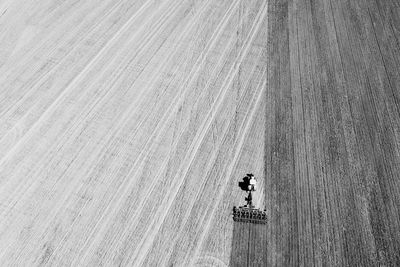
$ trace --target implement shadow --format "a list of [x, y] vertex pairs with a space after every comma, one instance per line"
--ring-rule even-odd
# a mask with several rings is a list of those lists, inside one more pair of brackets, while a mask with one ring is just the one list
[[243, 222], [233, 221], [233, 227], [232, 246], [230, 261], [229, 266], [235, 267], [252, 266], [267, 266], [267, 250], [266, 246], [267, 228], [267, 224], [259, 224], [247, 222]]

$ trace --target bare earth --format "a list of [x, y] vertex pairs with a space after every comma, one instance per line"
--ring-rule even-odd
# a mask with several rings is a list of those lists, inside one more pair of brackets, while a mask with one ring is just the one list
[[270, 218], [267, 242], [268, 266], [400, 266], [400, 42], [400, 2], [396, 0], [270, 0], [268, 15], [269, 25], [267, 93], [266, 97], [265, 196]]
[[238, 180], [249, 171], [261, 178], [256, 201], [263, 207], [263, 192], [266, 67], [267, 60], [268, 4], [262, 0], [239, 1], [225, 0], [170, 0], [158, 1], [146, 0], [67, 1], [1, 0], [0, 6], [0, 266], [228, 266], [231, 250], [232, 228], [231, 207], [244, 203], [243, 194], [237, 187]]
[[259, 182], [255, 200], [257, 206], [267, 209], [268, 224], [243, 236], [254, 257], [256, 249], [250, 236], [266, 232], [256, 238], [265, 246], [267, 266], [400, 266], [400, 3], [395, 0], [46, 0], [0, 0], [0, 266], [228, 266], [233, 245], [243, 250], [240, 241], [233, 239], [232, 206], [244, 204], [244, 195], [236, 184], [248, 172], [254, 172]]

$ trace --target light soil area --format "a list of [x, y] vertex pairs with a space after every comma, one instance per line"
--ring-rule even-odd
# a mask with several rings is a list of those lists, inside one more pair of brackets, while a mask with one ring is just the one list
[[0, 266], [225, 266], [229, 264], [232, 239], [232, 206], [244, 204], [244, 195], [236, 184], [249, 171], [260, 177], [255, 202], [264, 208], [264, 144], [267, 73], [268, 2], [261, 0], [150, 0], [60, 1], [56, 0], [34, 1], [17, 1], [5, 0], [0, 3]]

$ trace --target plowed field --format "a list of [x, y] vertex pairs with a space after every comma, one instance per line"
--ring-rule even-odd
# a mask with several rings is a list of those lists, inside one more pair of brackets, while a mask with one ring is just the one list
[[[267, 261], [269, 266], [400, 266], [400, 3], [394, 0], [67, 0], [0, 0], [0, 266], [227, 266], [231, 259], [248, 261]], [[249, 171], [258, 178], [258, 190], [254, 196], [257, 207], [267, 208], [268, 224], [256, 228], [234, 228], [231, 213], [233, 205], [243, 205], [245, 195], [236, 184]], [[258, 250], [253, 240], [259, 240], [265, 248]], [[232, 247], [249, 255], [235, 255]], [[235, 241], [234, 232], [242, 237]]]

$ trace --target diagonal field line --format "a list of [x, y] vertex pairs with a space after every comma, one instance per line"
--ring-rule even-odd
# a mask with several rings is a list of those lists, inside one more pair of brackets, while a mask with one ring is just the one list
[[[154, 138], [152, 136], [149, 141], [145, 146], [149, 146], [147, 145], [152, 143], [149, 142]], [[165, 115], [170, 114], [170, 112], [166, 112]], [[142, 157], [143, 153], [140, 155], [138, 156], [141, 157]], [[178, 107], [176, 106], [172, 108], [174, 108], [175, 109]], [[159, 132], [157, 131], [152, 131], [155, 132]], [[181, 100], [183, 99], [179, 100], [179, 103]], [[179, 98], [178, 96], [180, 95], [176, 96]], [[172, 107], [169, 108], [171, 109]], [[144, 151], [146, 150], [141, 150]], [[173, 102], [175, 102], [174, 100]], [[161, 127], [160, 125], [159, 127]], [[163, 125], [162, 127], [164, 127]]]
[[[31, 96], [33, 92], [32, 92], [35, 88], [40, 87], [39, 83], [43, 84], [42, 81], [55, 71], [56, 68], [60, 66], [63, 62], [68, 60], [68, 56], [72, 54], [76, 49], [72, 49], [66, 53], [61, 59], [58, 63], [51, 67], [54, 69], [51, 69], [46, 72], [36, 76], [33, 81], [30, 81], [29, 84], [33, 84], [18, 101], [18, 102], [13, 104], [13, 105], [2, 111], [1, 110], [0, 118], [2, 118], [6, 115], [14, 110], [18, 105], [18, 103], [22, 101], [27, 97]], [[37, 54], [39, 50], [43, 49], [42, 46], [45, 46], [46, 42], [48, 42], [48, 38], [43, 40], [41, 44], [35, 49], [29, 52], [29, 55], [25, 55], [22, 59], [26, 62], [31, 62], [33, 57]], [[123, 3], [121, 2], [116, 4], [108, 11], [106, 13], [101, 19], [102, 20], [106, 18], [116, 10]], [[95, 31], [101, 24], [97, 24], [91, 27], [85, 31], [89, 34]], [[48, 57], [54, 56], [54, 52], [59, 48], [55, 47], [48, 53]], [[27, 85], [17, 86], [18, 90], [26, 89]], [[74, 32], [70, 33], [66, 36], [77, 34]], [[4, 99], [0, 99], [0, 104], [6, 100]], [[85, 39], [80, 37], [78, 41], [84, 40]], [[0, 84], [4, 82], [0, 79]], [[17, 63], [15, 68], [19, 68], [18, 67]], [[63, 38], [68, 40], [69, 36], [68, 38]], [[14, 70], [10, 73], [15, 72]], [[29, 56], [29, 59], [26, 57]], [[15, 82], [16, 78], [13, 82]], [[85, 36], [85, 34], [82, 35]], [[29, 67], [32, 68], [32, 66]], [[3, 76], [6, 77], [6, 75]], [[10, 94], [10, 92], [7, 93]]]
[[[91, 107], [91, 109], [89, 110], [91, 110], [95, 107]], [[67, 134], [62, 135], [65, 136]], [[108, 93], [107, 91], [106, 96]], [[96, 103], [99, 102], [98, 100]], [[91, 113], [89, 112], [88, 112], [86, 113]], [[96, 105], [95, 103], [94, 105]], [[104, 97], [104, 96], [103, 95], [103, 97]]]
[[[154, 217], [157, 218], [157, 222], [153, 221], [151, 225], [148, 228], [144, 236], [149, 236], [151, 231], [154, 233], [158, 232], [167, 214], [176, 195], [182, 184], [183, 180], [179, 179], [180, 180], [179, 184], [172, 186], [173, 190], [166, 198], [167, 199], [167, 205], [161, 205], [164, 207], [169, 207], [158, 212]], [[198, 136], [195, 140], [198, 140], [191, 147], [188, 151], [198, 151], [202, 139], [209, 128], [211, 122], [215, 115], [217, 110], [221, 107], [223, 96], [219, 95], [217, 101], [215, 110], [211, 110], [207, 117], [211, 117], [210, 119], [206, 119], [203, 124], [201, 128], [202, 130]], [[134, 253], [135, 264], [140, 265], [142, 262], [155, 238], [155, 235], [152, 235], [152, 237], [148, 239], [142, 241], [137, 247]], [[249, 38], [246, 43], [246, 47], [244, 48], [241, 60], [242, 61], [244, 56], [246, 55], [250, 47], [250, 45], [256, 34], [261, 23], [258, 23], [253, 30], [253, 32]], [[192, 153], [189, 161], [185, 169], [180, 172], [187, 173], [195, 157], [196, 153]], [[231, 84], [234, 78], [232, 75], [227, 84]], [[239, 67], [240, 66], [236, 66], [234, 73], [238, 71]], [[266, 9], [265, 8], [262, 17], [264, 17], [266, 13]], [[182, 174], [181, 177], [185, 177]], [[226, 84], [226, 88], [228, 87]]]
[[[164, 113], [167, 118], [160, 119], [165, 122], [170, 121], [174, 113], [174, 109], [175, 111], [183, 100], [183, 94], [177, 94], [177, 99], [171, 101], [178, 104], [174, 106], [170, 106], [169, 110]], [[150, 142], [155, 138], [156, 133], [160, 134], [161, 131], [168, 125], [165, 123], [160, 125], [157, 129], [153, 131], [152, 135], [149, 140], [146, 144], [146, 148], [148, 145], [155, 145]], [[144, 156], [143, 152], [148, 150], [146, 149], [142, 149], [141, 153], [138, 158], [131, 172], [135, 172], [137, 170], [136, 165], [140, 163], [139, 158], [145, 157]], [[216, 37], [211, 37], [210, 40], [214, 40], [208, 45], [207, 51], [214, 46], [217, 39]], [[124, 192], [116, 194], [116, 196], [124, 196], [130, 187], [126, 186], [120, 189], [124, 191]], [[201, 62], [198, 64], [194, 64], [199, 67], [195, 70], [198, 71], [203, 64], [206, 58], [204, 53], [204, 57], [201, 58]], [[187, 80], [189, 83], [193, 83], [195, 75], [191, 73], [188, 76]], [[225, 28], [220, 25], [216, 28], [220, 29], [212, 35], [218, 35], [222, 33], [221, 29]], [[118, 206], [122, 199], [120, 198], [114, 206]], [[227, 20], [222, 20], [224, 22], [220, 22], [226, 24]], [[110, 215], [107, 221], [112, 220]], [[104, 212], [102, 216], [103, 217], [108, 212]], [[107, 227], [104, 223], [102, 228]], [[101, 218], [98, 223], [103, 220]], [[183, 84], [184, 85], [188, 82], [184, 82]], [[107, 210], [111, 208], [108, 206]], [[94, 228], [97, 228], [97, 224]], [[183, 86], [181, 88], [183, 91]], [[99, 231], [102, 232], [102, 230]]]
[[[59, 62], [55, 65], [47, 72], [41, 75], [33, 82], [24, 85], [17, 88], [19, 90], [25, 89], [26, 87], [30, 87], [19, 100], [11, 105], [10, 107], [0, 113], [0, 123], [7, 122], [10, 116], [23, 106], [23, 102], [32, 97], [38, 91], [35, 89], [40, 89], [49, 77], [51, 75], [57, 73], [58, 69], [64, 62], [68, 62], [69, 58], [67, 57], [80, 49], [75, 47], [66, 53]], [[4, 140], [7, 136], [8, 133], [18, 128], [18, 122], [15, 122], [13, 126], [1, 132], [0, 145]], [[36, 101], [28, 110], [25, 110], [25, 115], [19, 118], [19, 121], [23, 121], [25, 117], [30, 115], [37, 105], [39, 105], [40, 101]], [[108, 17], [112, 13], [123, 3], [121, 2], [118, 4], [114, 5], [112, 9], [103, 16], [103, 19]], [[102, 25], [99, 23], [87, 30], [88, 34], [95, 32]], [[62, 92], [68, 88], [68, 84], [67, 82], [66, 87], [58, 94], [62, 94]], [[0, 159], [8, 153], [2, 152]], [[23, 137], [26, 133], [25, 131], [19, 139]], [[79, 41], [84, 40], [86, 38], [80, 38]], [[92, 58], [96, 56], [96, 54], [91, 56]], [[50, 53], [49, 57], [53, 55]], [[148, 5], [147, 3], [142, 6]], [[104, 43], [106, 45], [108, 41]], [[79, 73], [75, 74], [79, 76]], [[103, 48], [101, 47], [99, 51]], [[53, 97], [56, 99], [58, 97]], [[44, 109], [43, 113], [46, 111]], [[30, 126], [31, 128], [34, 124]]]
[[122, 33], [127, 30], [133, 20], [140, 14], [141, 14], [150, 2], [152, 0], [149, 0], [146, 4], [142, 6], [113, 36], [100, 50], [89, 62], [83, 69], [71, 82], [57, 98], [53, 102], [47, 109], [31, 127], [25, 134], [14, 146], [0, 161], [0, 166], [10, 157], [9, 155], [16, 151], [21, 144], [27, 137], [31, 133], [38, 128], [39, 123], [46, 118], [47, 115], [53, 111], [59, 104], [63, 97], [67, 94], [68, 88], [76, 86], [79, 81], [86, 75], [92, 65], [94, 65], [113, 44]]
[[[94, 104], [88, 113], [89, 115], [91, 111], [91, 110], [95, 109], [93, 108], [98, 104], [96, 103], [101, 101], [100, 100], [95, 103], [97, 104]], [[75, 132], [79, 130], [78, 123], [74, 131]], [[40, 172], [43, 169], [37, 169], [35, 173], [35, 174]], [[16, 196], [13, 198], [18, 198], [16, 197], [20, 195], [21, 194], [13, 194]], [[107, 96], [109, 93], [109, 91], [107, 91], [106, 94]], [[43, 160], [47, 158], [44, 155], [43, 159], [44, 158]], [[0, 167], [2, 162], [3, 163], [4, 162], [0, 161]], [[4, 185], [3, 187], [3, 191], [5, 189]], [[2, 213], [3, 215], [5, 211], [3, 211]], [[27, 190], [30, 188], [25, 189]], [[13, 199], [12, 197], [11, 202]], [[20, 200], [21, 199], [17, 200], [20, 201]], [[8, 208], [11, 209], [11, 207]], [[103, 98], [105, 97], [104, 95]], [[26, 195], [25, 193], [24, 195]], [[65, 137], [65, 134], [64, 135]], [[26, 185], [25, 186], [26, 188]]]
[[[215, 150], [210, 158], [209, 162], [206, 168], [203, 169], [208, 170], [210, 170], [212, 164], [214, 164], [215, 159], [218, 155], [217, 156], [218, 151], [216, 150]], [[176, 240], [180, 235], [184, 229], [185, 228], [181, 228], [178, 235], [177, 233], [174, 239], [175, 240], [170, 243], [174, 244], [177, 242]], [[189, 216], [190, 218], [190, 213], [189, 211], [181, 221], [187, 223]], [[246, 87], [249, 86], [250, 80], [249, 78], [245, 83], [244, 88], [248, 88]], [[256, 69], [256, 64], [255, 64], [252, 69], [250, 73], [254, 73]], [[223, 131], [226, 136], [226, 131], [232, 123], [230, 122], [227, 128]], [[245, 118], [244, 120], [239, 129], [243, 129], [243, 125], [245, 124]], [[263, 53], [261, 52], [260, 56], [257, 59], [257, 61], [262, 59], [261, 58]], [[196, 195], [196, 199], [200, 193], [202, 189], [198, 189], [200, 190]], [[261, 82], [257, 85], [257, 89], [262, 85]], [[201, 188], [205, 187], [204, 181], [201, 185]], [[249, 111], [247, 111], [245, 116], [247, 119]], [[220, 143], [221, 143], [225, 140], [225, 136], [221, 141]], [[172, 250], [169, 252], [169, 256], [173, 252]], [[219, 147], [221, 145], [214, 145], [215, 147]], [[166, 258], [165, 260], [168, 260], [168, 256], [164, 257]], [[191, 205], [191, 210], [193, 209], [193, 205]], [[166, 264], [164, 260], [162, 265]], [[252, 100], [250, 101], [254, 102], [256, 101]], [[262, 76], [264, 74], [261, 74], [261, 78]], [[255, 99], [255, 96], [252, 98]], [[204, 176], [208, 176], [208, 173], [207, 175]], [[243, 130], [239, 131], [242, 132], [242, 131]]]
[[[187, 27], [187, 31], [189, 31], [191, 29], [191, 27]], [[124, 116], [124, 118], [130, 117], [129, 116]], [[168, 56], [166, 61], [168, 61]], [[176, 52], [177, 48], [175, 49]], [[172, 55], [170, 57], [172, 57]], [[162, 65], [159, 65], [162, 66]], [[190, 25], [190, 24], [189, 24]], [[183, 37], [182, 38], [183, 38]], [[128, 113], [129, 113], [129, 112]], [[129, 115], [129, 114], [128, 114]], [[119, 130], [118, 131], [119, 131]]]
[[[262, 88], [259, 93], [257, 97], [255, 105], [251, 112], [250, 118], [247, 122], [242, 133], [242, 137], [237, 145], [236, 153], [233, 158], [232, 162], [228, 168], [228, 174], [224, 176], [227, 178], [224, 181], [225, 187], [229, 180], [232, 175], [235, 166], [237, 165], [240, 153], [242, 150], [245, 138], [248, 133], [255, 116], [254, 116], [260, 105], [264, 91], [266, 87], [266, 81], [262, 84]], [[187, 266], [192, 266], [193, 262], [198, 258], [200, 252], [199, 251], [204, 241], [205, 237], [208, 232], [211, 225], [212, 219], [217, 209], [214, 208], [209, 216], [206, 217], [206, 223], [204, 229], [201, 234], [199, 241], [194, 253], [190, 257], [189, 262]], [[222, 199], [224, 193], [221, 189], [215, 202], [220, 203]], [[184, 262], [187, 262], [189, 255], [187, 255]]]
[[[241, 129], [239, 133], [237, 134], [240, 136], [244, 136], [247, 132], [242, 129], [246, 129], [245, 130], [249, 127], [243, 127], [246, 123], [246, 118], [250, 117], [251, 118], [253, 117], [248, 115], [251, 113], [252, 115], [258, 104], [255, 105], [253, 105], [254, 109], [247, 110], [245, 117], [242, 122], [239, 129]], [[215, 163], [215, 159], [217, 158], [218, 154], [218, 150], [214, 150], [212, 155], [210, 158], [209, 163], [206, 168], [203, 169], [207, 170], [206, 178], [208, 176], [212, 165]], [[187, 223], [191, 215], [191, 213], [196, 203], [193, 203], [193, 205], [191, 205], [190, 210], [181, 221]], [[259, 94], [255, 93], [255, 94], [252, 98], [250, 103], [253, 104], [258, 101], [259, 101], [261, 92]], [[175, 235], [174, 241], [170, 242], [173, 244], [176, 244], [177, 240], [180, 236], [182, 232], [185, 228], [183, 227], [179, 230], [179, 234]], [[225, 140], [227, 132], [232, 123], [232, 121], [226, 128], [223, 132], [225, 133], [225, 137], [220, 140], [219, 144], [222, 144]], [[197, 199], [199, 195], [199, 194], [203, 193], [201, 191], [205, 185], [204, 182], [203, 182], [195, 197], [193, 198]], [[258, 89], [263, 85], [261, 80], [257, 85], [257, 89]], [[250, 82], [250, 79], [249, 79], [244, 87], [244, 88], [248, 88], [247, 87]], [[236, 141], [234, 147], [237, 147], [236, 143], [239, 141]], [[169, 260], [167, 255], [165, 261]], [[254, 71], [256, 67], [254, 67], [252, 71], [253, 72]], [[236, 161], [236, 157], [234, 157], [234, 161]], [[163, 262], [163, 266], [167, 263]], [[215, 146], [219, 148], [220, 145]], [[168, 254], [170, 255], [173, 251], [172, 251]], [[241, 145], [239, 145], [239, 148], [241, 148]], [[264, 74], [261, 74], [261, 78], [262, 76]], [[230, 174], [227, 176], [230, 177]], [[190, 266], [192, 265], [188, 265], [186, 266]], [[245, 134], [241, 133], [244, 132]], [[206, 229], [205, 232], [207, 232]]]
[[[48, 42], [50, 38], [48, 37], [49, 38], [42, 39], [40, 44], [35, 47], [35, 49], [30, 51], [23, 56], [24, 60], [31, 61], [34, 56], [45, 46], [46, 42]], [[102, 19], [106, 18], [109, 14], [113, 13], [122, 3], [123, 0], [119, 0], [120, 2], [116, 4], [104, 15]], [[15, 71], [16, 68], [17, 70], [20, 66], [17, 65], [10, 69], [7, 70], [7, 74], [16, 72]], [[74, 32], [68, 32], [67, 38], [65, 38], [64, 42], [68, 41], [68, 38], [74, 34], [77, 34]], [[54, 51], [58, 49], [55, 46], [48, 54], [49, 57], [53, 55], [54, 55]], [[90, 27], [86, 32], [90, 32], [94, 30], [98, 25], [97, 23], [95, 27]], [[0, 78], [0, 83], [1, 83], [6, 80], [7, 75], [3, 75], [5, 76]], [[45, 73], [38, 77], [37, 78], [35, 83], [41, 79], [43, 75], [47, 75], [47, 73]], [[69, 51], [66, 55], [66, 56], [71, 53]], [[85, 23], [81, 23], [83, 24], [79, 24], [79, 27], [80, 26]], [[82, 38], [78, 39], [81, 40]], [[17, 80], [16, 78], [14, 81]], [[152, 0], [147, 0], [150, 1]], [[56, 66], [59, 64], [55, 65]]]
[[[122, 117], [125, 119], [119, 120], [122, 122], [118, 123], [116, 124], [120, 124], [124, 122], [124, 124], [126, 120], [130, 118], [129, 117], [130, 112], [125, 112], [125, 115]], [[121, 128], [118, 128], [117, 131], [117, 133], [113, 133], [109, 134], [110, 136], [115, 135], [117, 135], [121, 130]], [[131, 108], [134, 108], [134, 105], [131, 105]], [[143, 122], [142, 120], [141, 123]]]
[[[152, 186], [149, 186], [145, 197], [141, 198], [142, 199], [148, 199], [149, 196], [151, 192], [150, 190], [158, 180], [156, 179], [160, 178], [162, 174], [166, 169], [168, 165], [169, 161], [169, 156], [168, 158], [164, 160], [159, 170], [155, 176], [157, 178], [153, 180]], [[171, 149], [169, 150], [173, 151], [176, 150], [178, 143], [175, 142], [175, 143]], [[131, 222], [128, 224], [134, 225], [137, 220], [136, 218], [135, 222]], [[143, 209], [143, 205], [140, 210], [138, 211], [136, 211], [136, 213], [140, 213], [141, 212], [139, 211]], [[182, 135], [182, 134], [176, 138], [174, 139], [179, 139]], [[209, 84], [205, 87], [209, 87], [211, 83], [207, 83]], [[121, 234], [122, 236], [125, 234]], [[230, 43], [232, 43], [231, 41]], [[134, 218], [133, 216], [132, 218]], [[126, 233], [126, 230], [125, 231]]]

